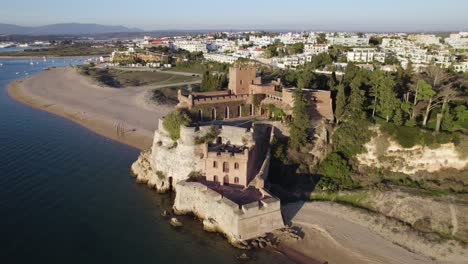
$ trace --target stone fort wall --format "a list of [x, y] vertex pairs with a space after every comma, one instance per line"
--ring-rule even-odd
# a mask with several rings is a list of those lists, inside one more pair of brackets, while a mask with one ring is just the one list
[[274, 230], [284, 227], [279, 200], [273, 197], [264, 199], [260, 201], [240, 206], [200, 183], [182, 181], [177, 184], [177, 191], [174, 206], [175, 213], [182, 214], [193, 213], [202, 219], [206, 220], [220, 232], [224, 233], [230, 241], [240, 241], [252, 239], [263, 235]]

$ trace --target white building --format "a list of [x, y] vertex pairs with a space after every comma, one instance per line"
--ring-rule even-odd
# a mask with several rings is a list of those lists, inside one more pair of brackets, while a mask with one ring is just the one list
[[468, 70], [468, 61], [464, 61], [466, 62], [462, 62], [453, 64], [454, 70], [457, 72], [467, 72]]
[[385, 60], [386, 55], [384, 52], [380, 52], [373, 48], [355, 48], [353, 49], [347, 53], [347, 61], [350, 62], [356, 62], [369, 63], [375, 61], [377, 61], [383, 63]]
[[450, 37], [445, 39], [445, 43], [456, 49], [468, 49], [468, 32], [462, 32], [455, 34], [451, 34]]
[[203, 55], [205, 59], [209, 61], [213, 61], [222, 63], [226, 63], [231, 64], [235, 63], [238, 58], [238, 57], [230, 55], [219, 53], [207, 53]]
[[350, 36], [340, 36], [336, 37], [329, 37], [327, 38], [329, 42], [330, 45], [336, 45], [352, 47], [355, 46], [369, 46], [369, 39], [368, 37]]
[[304, 53], [307, 54], [317, 55], [317, 54], [325, 52], [328, 52], [329, 46], [325, 44], [305, 44], [304, 47]]
[[440, 39], [434, 35], [420, 34], [414, 36], [414, 41], [419, 44], [428, 45], [439, 45], [440, 43]]
[[207, 53], [208, 51], [207, 47], [207, 43], [203, 41], [193, 40], [178, 40], [174, 42], [174, 44], [177, 49], [181, 49], [186, 50], [190, 52], [200, 52]]

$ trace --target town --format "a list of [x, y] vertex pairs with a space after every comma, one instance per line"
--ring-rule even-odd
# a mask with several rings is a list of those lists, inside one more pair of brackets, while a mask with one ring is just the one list
[[154, 38], [147, 36], [140, 40], [133, 40], [125, 43], [125, 50], [117, 50], [109, 57], [102, 57], [100, 61], [126, 66], [171, 67], [188, 60], [187, 56], [172, 55], [171, 51], [184, 50], [193, 53], [203, 54], [203, 58], [208, 61], [232, 64], [241, 59], [253, 60], [263, 64], [284, 69], [295, 69], [308, 62], [312, 62], [312, 57], [321, 54], [323, 63], [316, 68], [317, 72], [330, 73], [334, 70], [337, 74], [345, 72], [347, 63], [354, 63], [361, 67], [372, 69], [377, 65], [382, 65], [383, 71], [396, 71], [396, 65], [401, 65], [404, 69], [410, 61], [415, 69], [420, 70], [430, 65], [437, 65], [443, 68], [449, 68], [456, 72], [468, 72], [468, 62], [466, 54], [468, 47], [468, 32], [452, 33], [444, 37], [428, 34], [389, 33], [385, 34], [341, 33], [309, 32], [276, 34], [264, 32], [222, 32], [217, 33], [195, 36]]

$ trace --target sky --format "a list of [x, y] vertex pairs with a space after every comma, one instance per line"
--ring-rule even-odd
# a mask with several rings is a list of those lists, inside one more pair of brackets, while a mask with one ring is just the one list
[[77, 1], [63, 0], [11, 0], [0, 3], [0, 23], [34, 26], [59, 23], [93, 23], [109, 25], [121, 25], [140, 28], [144, 30], [179, 29], [279, 29], [298, 30], [389, 31], [445, 31], [468, 30], [468, 0], [391, 0], [387, 1], [351, 0], [238, 0], [231, 1], [217, 0], [135, 0], [128, 1], [114, 0], [81, 0]]

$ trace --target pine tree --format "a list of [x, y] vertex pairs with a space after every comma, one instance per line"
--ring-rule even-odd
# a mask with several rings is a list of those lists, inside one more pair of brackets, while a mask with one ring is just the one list
[[365, 117], [365, 113], [363, 109], [364, 103], [364, 97], [365, 93], [364, 91], [360, 89], [361, 83], [362, 82], [358, 79], [360, 78], [354, 78], [350, 85], [351, 89], [351, 91], [350, 95], [348, 99], [348, 103], [346, 107], [346, 115], [352, 118], [362, 119]]
[[307, 144], [308, 140], [308, 135], [307, 131], [311, 128], [311, 125], [309, 115], [307, 111], [307, 102], [304, 96], [302, 89], [296, 89], [293, 95], [294, 101], [294, 105], [292, 110], [293, 114], [293, 119], [290, 125], [290, 147], [297, 150], [301, 147]]
[[378, 94], [379, 98], [377, 105], [377, 109], [381, 115], [385, 118], [387, 122], [393, 117], [395, 111], [401, 104], [397, 97], [395, 90], [395, 83], [390, 75], [385, 75], [380, 82]]
[[341, 84], [337, 86], [336, 85], [337, 93], [336, 99], [335, 114], [336, 122], [338, 125], [345, 111], [346, 102], [346, 98], [344, 86]]
[[403, 120], [402, 111], [401, 109], [397, 109], [395, 112], [395, 114], [393, 118], [394, 124], [397, 126], [402, 126], [403, 124]]

